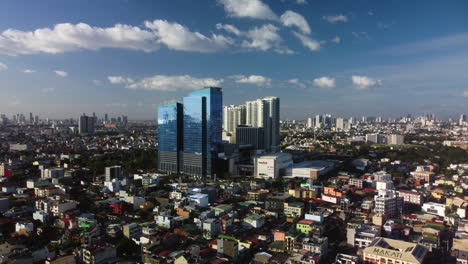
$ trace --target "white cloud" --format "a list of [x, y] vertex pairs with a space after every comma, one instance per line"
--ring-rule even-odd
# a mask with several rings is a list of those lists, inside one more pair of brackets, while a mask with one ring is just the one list
[[262, 19], [277, 20], [278, 18], [276, 14], [271, 10], [269, 6], [264, 3], [260, 0], [218, 0], [218, 3], [222, 4], [228, 16], [241, 18], [244, 17]]
[[360, 90], [364, 90], [377, 87], [382, 85], [382, 81], [380, 80], [374, 79], [364, 76], [352, 76], [352, 81], [356, 88]]
[[153, 21], [146, 21], [145, 26], [153, 30], [157, 38], [158, 43], [163, 43], [170, 49], [182, 51], [211, 52], [222, 50], [226, 48], [233, 43], [233, 40], [222, 35], [211, 34], [210, 38], [198, 32], [192, 32], [186, 27], [177, 23], [169, 22], [165, 20], [155, 20]]
[[297, 78], [292, 78], [294, 79], [290, 79], [286, 82], [293, 85], [295, 85], [301, 88], [305, 88], [306, 87], [304, 83], [303, 83]]
[[295, 12], [288, 10], [280, 17], [280, 19], [283, 24], [284, 25], [288, 27], [295, 26], [299, 28], [304, 34], [310, 34], [311, 30], [309, 25], [305, 18], [301, 15]]
[[65, 23], [55, 25], [54, 28], [42, 28], [31, 31], [24, 31], [13, 29], [8, 29], [0, 33], [0, 53], [10, 55], [14, 55], [44, 53], [50, 53], [54, 54], [83, 49], [92, 50], [97, 50], [103, 48], [122, 48], [147, 51], [152, 51], [158, 48], [158, 44], [155, 41], [156, 37], [153, 32], [136, 27], [127, 25], [117, 24], [115, 26], [107, 28], [93, 27], [84, 23], [75, 24]]
[[335, 36], [335, 37], [331, 39], [331, 42], [338, 44], [341, 42], [341, 38], [339, 36]]
[[310, 50], [312, 51], [316, 51], [320, 49], [320, 42], [300, 33], [296, 32], [293, 32], [294, 35], [300, 40], [301, 40], [302, 44]]
[[94, 80], [92, 81], [94, 85], [98, 86], [102, 84], [101, 80]]
[[130, 78], [126, 78], [121, 76], [108, 76], [108, 81], [112, 84], [129, 84], [134, 83], [134, 80]]
[[23, 70], [23, 73], [34, 73], [37, 71], [30, 69], [27, 69]]
[[468, 91], [464, 91], [462, 94], [463, 97], [467, 97], [468, 99]]
[[330, 77], [323, 76], [323, 77], [313, 79], [313, 81], [314, 85], [319, 87], [322, 88], [334, 88], [335, 86], [335, 79]]
[[341, 15], [335, 15], [323, 16], [322, 19], [330, 23], [345, 22], [349, 21], [348, 20], [347, 16], [343, 15], [339, 14]]
[[198, 78], [187, 75], [172, 76], [162, 75], [153, 75], [155, 76], [148, 77], [136, 82], [131, 84], [127, 84], [126, 88], [135, 89], [141, 89], [152, 90], [165, 91], [188, 90], [194, 90], [201, 89], [205, 87], [219, 86], [223, 81], [222, 79], [206, 78]]
[[276, 52], [282, 54], [292, 54], [293, 51], [281, 45], [283, 40], [277, 32], [279, 28], [271, 24], [267, 24], [260, 27], [255, 27], [244, 33], [248, 40], [244, 40], [241, 45], [246, 48], [256, 50], [266, 51], [272, 49]]
[[8, 69], [7, 65], [3, 63], [0, 63], [0, 71], [3, 71]]
[[358, 39], [365, 39], [370, 40], [371, 38], [367, 32], [351, 32], [354, 37]]
[[67, 77], [68, 75], [68, 73], [64, 71], [60, 70], [55, 70], [54, 73], [61, 77]]
[[222, 29], [228, 32], [232, 33], [237, 36], [239, 36], [243, 34], [243, 32], [238, 29], [238, 28], [233, 25], [227, 24], [223, 24], [219, 23], [215, 25], [218, 30], [220, 30]]
[[271, 86], [271, 84], [272, 80], [270, 78], [259, 75], [252, 75], [248, 76], [242, 75], [235, 75], [230, 77], [237, 83], [242, 83], [251, 84], [259, 86]]
[[306, 4], [309, 3], [305, 0], [296, 0], [296, 3], [299, 4]]

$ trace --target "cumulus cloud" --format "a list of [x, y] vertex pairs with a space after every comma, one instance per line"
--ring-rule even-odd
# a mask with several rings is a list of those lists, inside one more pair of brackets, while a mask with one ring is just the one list
[[245, 17], [258, 19], [262, 19], [277, 20], [278, 18], [276, 14], [271, 10], [269, 6], [264, 3], [260, 0], [218, 0], [218, 3], [222, 4], [226, 13], [231, 17], [237, 17], [241, 18]]
[[316, 51], [320, 49], [320, 42], [309, 37], [303, 34], [297, 32], [293, 32], [293, 33], [302, 43], [302, 44], [310, 50], [312, 51]]
[[331, 42], [338, 44], [341, 42], [341, 38], [339, 36], [335, 36], [335, 37], [331, 39]]
[[163, 20], [145, 21], [145, 27], [140, 27], [118, 24], [109, 28], [94, 27], [84, 23], [74, 24], [68, 23], [58, 24], [51, 28], [42, 28], [31, 31], [24, 31], [13, 29], [8, 29], [0, 33], [0, 54], [13, 55], [17, 55], [43, 53], [49, 53], [53, 54], [79, 50], [98, 50], [104, 48], [117, 48], [146, 51], [147, 52], [157, 50], [162, 43], [170, 49], [184, 51], [207, 52], [214, 52], [224, 49], [234, 42], [233, 40], [225, 36], [213, 34], [210, 36], [206, 36], [198, 32], [193, 32], [183, 25]]
[[127, 84], [126, 87], [132, 89], [139, 89], [152, 90], [165, 91], [188, 90], [194, 90], [201, 89], [205, 87], [219, 86], [223, 81], [222, 79], [206, 78], [199, 78], [193, 77], [189, 75], [169, 76], [165, 75], [153, 75], [155, 76], [148, 77], [130, 84]]
[[374, 88], [382, 85], [382, 81], [381, 80], [373, 79], [369, 77], [363, 76], [352, 76], [352, 81], [356, 88], [360, 90], [364, 90]]
[[67, 77], [68, 75], [68, 73], [64, 71], [60, 70], [55, 70], [54, 73], [59, 76], [62, 77]]
[[227, 24], [223, 24], [219, 23], [215, 25], [218, 30], [224, 30], [233, 34], [237, 36], [239, 36], [243, 34], [243, 32], [238, 29], [238, 28], [233, 25]]
[[292, 78], [294, 79], [290, 79], [286, 82], [290, 84], [295, 85], [301, 88], [305, 88], [306, 87], [304, 83], [302, 82], [297, 78]]
[[37, 71], [30, 69], [27, 69], [23, 70], [23, 73], [34, 73]]
[[310, 34], [311, 30], [309, 25], [305, 18], [301, 15], [295, 12], [288, 10], [280, 17], [280, 20], [285, 26], [290, 27], [295, 26], [299, 28], [304, 34]]
[[110, 83], [113, 84], [127, 84], [134, 83], [134, 80], [130, 78], [126, 78], [122, 76], [108, 76], [107, 78]]
[[0, 71], [3, 71], [8, 69], [7, 65], [3, 63], [0, 63]]
[[210, 38], [198, 32], [192, 32], [186, 27], [177, 23], [169, 22], [165, 20], [155, 20], [153, 21], [146, 21], [145, 26], [153, 31], [157, 38], [157, 42], [165, 44], [170, 49], [183, 51], [212, 52], [218, 51], [226, 48], [233, 43], [233, 40], [222, 35], [211, 34]]
[[348, 17], [340, 14], [341, 15], [335, 15], [323, 16], [322, 19], [330, 23], [345, 22], [349, 21], [348, 20]]
[[112, 27], [107, 28], [93, 27], [84, 23], [75, 24], [65, 23], [55, 25], [54, 28], [42, 28], [32, 31], [24, 31], [13, 29], [7, 29], [0, 34], [0, 53], [10, 55], [32, 54], [39, 53], [50, 53], [54, 54], [83, 49], [92, 50], [97, 50], [103, 48], [122, 48], [147, 51], [153, 51], [159, 47], [155, 41], [156, 35], [150, 31], [141, 29], [133, 26], [118, 24]]
[[267, 24], [260, 27], [255, 27], [251, 29], [244, 33], [244, 34], [247, 39], [242, 42], [242, 46], [249, 49], [265, 51], [272, 49], [276, 52], [282, 54], [290, 54], [294, 52], [281, 44], [283, 40], [278, 33], [279, 28], [271, 24]]
[[319, 87], [322, 88], [334, 88], [335, 86], [335, 79], [330, 77], [323, 76], [323, 77], [313, 79], [313, 81], [314, 85]]
[[252, 75], [248, 76], [242, 75], [235, 75], [230, 77], [237, 83], [240, 83], [251, 84], [259, 86], [270, 86], [272, 81], [270, 78], [259, 75]]

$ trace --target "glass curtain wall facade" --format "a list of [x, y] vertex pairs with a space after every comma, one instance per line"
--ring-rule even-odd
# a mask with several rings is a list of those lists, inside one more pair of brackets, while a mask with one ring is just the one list
[[163, 105], [158, 107], [158, 169], [172, 173], [180, 173], [182, 164], [183, 156], [182, 154], [183, 150], [183, 106], [179, 103]]
[[216, 172], [216, 161], [218, 153], [221, 151], [222, 143], [222, 115], [223, 111], [222, 96], [222, 92], [221, 88], [215, 87], [211, 87], [195, 91], [188, 94], [183, 101], [184, 106], [183, 131], [184, 131], [183, 138], [184, 143], [183, 150], [183, 164], [182, 171], [186, 174], [194, 177], [201, 178], [208, 176], [213, 176]]

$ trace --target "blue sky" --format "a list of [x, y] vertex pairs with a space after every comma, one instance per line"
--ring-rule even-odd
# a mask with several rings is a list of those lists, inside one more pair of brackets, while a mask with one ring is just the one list
[[32, 112], [54, 118], [75, 117], [82, 112], [114, 115], [128, 114], [130, 119], [155, 119], [158, 104], [182, 99], [184, 94], [207, 85], [223, 86], [225, 104], [238, 104], [244, 101], [271, 95], [281, 97], [282, 118], [301, 119], [317, 114], [329, 113], [343, 117], [366, 115], [398, 116], [408, 114], [434, 113], [441, 117], [457, 116], [468, 111], [468, 2], [463, 0], [440, 1], [306, 0], [174, 0], [168, 1], [146, 0], [68, 0], [1, 0], [0, 8], [0, 113]]

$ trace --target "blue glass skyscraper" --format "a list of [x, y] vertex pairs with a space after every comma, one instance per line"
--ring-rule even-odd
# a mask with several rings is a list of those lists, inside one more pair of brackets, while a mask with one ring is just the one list
[[183, 154], [183, 106], [179, 103], [174, 103], [170, 104], [164, 105], [158, 107], [158, 169], [172, 173], [180, 173], [182, 164]]
[[210, 87], [189, 93], [183, 100], [183, 111], [184, 115], [183, 120], [183, 164], [182, 169], [183, 173], [196, 177], [200, 177], [213, 176], [216, 172], [216, 161], [218, 154], [221, 150], [222, 144], [222, 89], [217, 87]]

